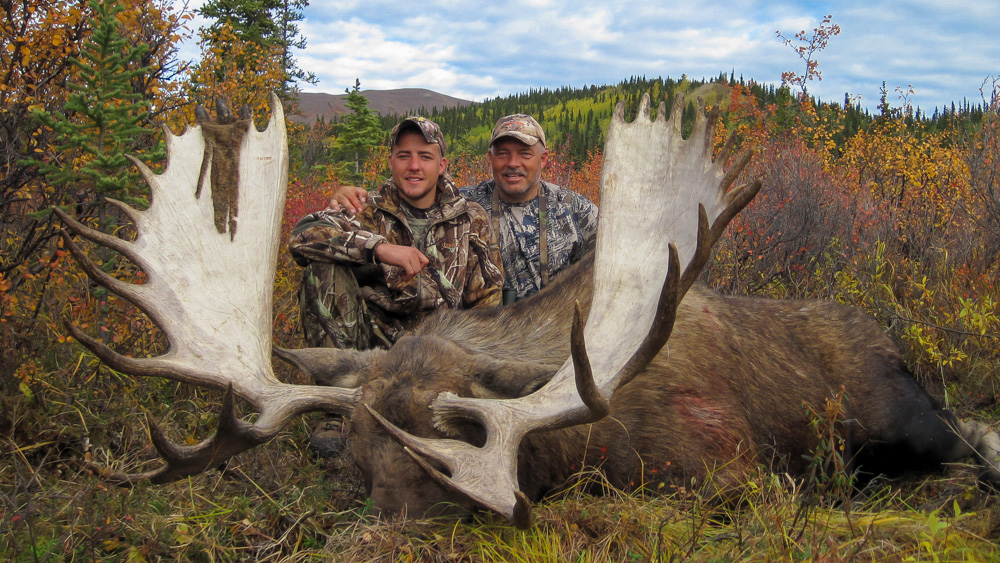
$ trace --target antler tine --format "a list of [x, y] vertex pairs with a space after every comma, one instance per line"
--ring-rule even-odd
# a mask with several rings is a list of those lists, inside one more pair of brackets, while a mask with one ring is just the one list
[[714, 142], [714, 135], [707, 134], [709, 130], [709, 118], [705, 113], [705, 107], [703, 98], [699, 95], [695, 100], [696, 110], [694, 124], [690, 138], [702, 141], [701, 150], [703, 154], [706, 153], [711, 154], [711, 150]]
[[671, 132], [678, 138], [680, 138], [682, 134], [682, 121], [679, 117], [675, 119], [675, 116], [683, 116], [685, 96], [681, 93], [678, 93], [675, 97], [671, 109], [670, 116], [669, 116]]
[[[487, 441], [481, 449], [457, 440], [431, 440], [410, 436], [373, 413], [395, 438], [416, 453], [446, 466], [451, 476], [443, 475], [428, 464], [422, 464], [434, 478], [516, 522], [530, 521], [529, 509], [517, 487], [516, 460], [518, 445], [527, 432], [563, 427], [594, 420], [608, 412], [608, 402], [615, 390], [648, 364], [668, 339], [678, 304], [707, 259], [708, 252], [727, 222], [756, 194], [759, 184], [727, 194], [731, 182], [723, 168], [725, 160], [712, 161], [713, 117], [705, 118], [702, 103], [691, 138], [684, 140], [681, 133], [684, 99], [678, 94], [668, 120], [660, 107], [660, 120], [650, 121], [648, 96], [642, 97], [637, 118], [631, 123], [624, 122], [624, 104], [617, 104], [607, 136], [601, 183], [601, 212], [594, 270], [594, 293], [586, 327], [581, 330], [578, 314], [571, 339], [572, 355], [545, 386], [531, 395], [512, 400], [464, 399], [446, 391], [431, 404], [440, 425], [452, 418], [472, 418], [486, 427]], [[740, 158], [736, 166], [739, 171], [747, 162]]]
[[[133, 250], [132, 243], [86, 226], [71, 217], [59, 208], [53, 207], [53, 211], [70, 231], [100, 245], [113, 249], [133, 261], [142, 260]], [[76, 246], [66, 230], [59, 230], [64, 242], [68, 245]], [[80, 255], [74, 254], [74, 256], [82, 256], [87, 262], [86, 254], [77, 249]]]
[[[737, 136], [734, 130], [728, 137], [726, 142], [715, 159], [715, 161], [724, 163], [728, 161], [737, 142]], [[745, 155], [747, 158], [748, 163], [749, 161], [750, 151], [745, 151], [740, 157], [741, 160]], [[724, 191], [728, 189], [732, 182], [725, 184], [721, 187]], [[732, 176], [735, 180], [736, 175], [743, 171], [741, 167], [739, 172]], [[731, 175], [727, 174], [727, 178]]]
[[[165, 130], [169, 158], [164, 172], [158, 175], [136, 162], [153, 195], [149, 209], [139, 211], [117, 203], [134, 221], [138, 236], [131, 243], [89, 228], [56, 210], [69, 231], [121, 253], [147, 273], [147, 284], [130, 285], [100, 271], [65, 231], [62, 236], [81, 267], [96, 282], [136, 304], [164, 331], [170, 344], [167, 354], [152, 358], [127, 358], [68, 322], [72, 336], [115, 370], [146, 377], [159, 377], [227, 391], [217, 433], [194, 447], [173, 445], [154, 424], [149, 431], [166, 464], [157, 470], [134, 475], [114, 474], [121, 483], [150, 478], [161, 482], [195, 474], [274, 437], [294, 416], [311, 411], [350, 412], [360, 393], [357, 389], [281, 384], [271, 370], [271, 302], [287, 176], [288, 150], [281, 102], [272, 94], [272, 117], [266, 129], [258, 132], [250, 122], [235, 122], [229, 127], [242, 129], [227, 137], [203, 135], [210, 125], [217, 133], [225, 127], [210, 123], [190, 128], [178, 137]], [[238, 418], [234, 404], [236, 396], [250, 402], [260, 413], [253, 425]], [[215, 174], [205, 183], [201, 173], [208, 165], [225, 164], [236, 174]], [[212, 150], [212, 143], [232, 143], [219, 151]], [[230, 155], [236, 160], [228, 163], [213, 162]], [[208, 114], [203, 109], [196, 112], [200, 121]], [[241, 229], [234, 230], [238, 214]]]
[[353, 404], [361, 393], [358, 389], [347, 390], [335, 388], [324, 388], [326, 397], [314, 397], [308, 396], [288, 397], [277, 405], [263, 410], [255, 424], [244, 422], [237, 414], [235, 406], [236, 393], [230, 383], [224, 396], [217, 429], [213, 435], [199, 443], [191, 446], [181, 446], [169, 440], [159, 426], [151, 421], [149, 427], [151, 441], [165, 463], [157, 469], [142, 473], [132, 474], [110, 471], [95, 464], [88, 464], [105, 478], [121, 486], [132, 486], [136, 483], [148, 480], [153, 483], [163, 483], [198, 474], [212, 467], [218, 466], [238, 454], [253, 448], [271, 439], [292, 417], [335, 404]]
[[577, 300], [574, 304], [574, 316], [571, 331], [571, 357], [573, 361], [577, 392], [595, 420], [599, 420], [608, 414], [610, 410], [610, 404], [607, 398], [602, 395], [595, 382], [592, 369], [587, 351], [580, 303]]
[[271, 436], [252, 425], [241, 420], [236, 414], [234, 394], [230, 385], [223, 400], [217, 432], [207, 439], [193, 446], [181, 446], [169, 440], [158, 425], [151, 421], [149, 427], [151, 441], [166, 464], [154, 470], [134, 474], [110, 471], [95, 464], [89, 464], [91, 468], [116, 485], [130, 487], [140, 482], [164, 483], [200, 473], [211, 467], [221, 464], [235, 455], [252, 448], [268, 440]]
[[[713, 105], [709, 113], [706, 122], [706, 133], [715, 131], [716, 125], [721, 114], [721, 111], [718, 105]], [[704, 136], [705, 144], [705, 152], [711, 155], [715, 145], [715, 138], [714, 134], [707, 134]], [[700, 97], [698, 98], [699, 110], [699, 116], [704, 109], [704, 100]]]
[[[106, 273], [95, 265], [82, 249], [76, 244], [65, 230], [60, 230], [60, 234], [66, 247], [79, 265], [92, 280], [96, 283], [125, 298], [139, 306], [148, 315], [151, 311], [142, 306], [147, 302], [145, 294], [149, 290], [143, 286], [123, 282]], [[65, 215], [61, 210], [54, 209], [55, 212], [69, 229], [87, 238], [117, 251], [131, 259], [134, 255], [130, 243], [117, 238], [86, 227]]]

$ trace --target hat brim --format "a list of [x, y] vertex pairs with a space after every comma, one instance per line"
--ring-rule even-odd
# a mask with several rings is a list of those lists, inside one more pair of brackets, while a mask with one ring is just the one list
[[506, 138], [513, 138], [527, 145], [532, 146], [542, 141], [535, 136], [529, 135], [519, 131], [508, 131], [498, 135], [492, 139], [490, 146], [494, 145], [496, 142]]

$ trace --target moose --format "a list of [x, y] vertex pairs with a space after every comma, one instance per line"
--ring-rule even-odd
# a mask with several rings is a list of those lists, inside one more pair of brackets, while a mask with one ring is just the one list
[[[732, 138], [713, 159], [715, 109], [708, 116], [700, 100], [693, 131], [686, 140], [681, 136], [682, 95], [668, 117], [662, 103], [654, 120], [645, 96], [634, 121], [628, 123], [619, 104], [608, 129], [601, 183], [600, 223], [595, 251], [534, 297], [499, 310], [438, 311], [388, 350], [272, 349], [271, 301], [287, 176], [288, 152], [282, 108], [276, 97], [268, 127], [259, 132], [249, 119], [204, 121], [176, 137], [166, 130], [169, 161], [159, 176], [133, 159], [152, 191], [152, 204], [143, 212], [114, 201], [136, 224], [136, 240], [128, 241], [88, 228], [60, 212], [67, 246], [90, 278], [134, 303], [165, 331], [170, 347], [161, 357], [129, 359], [70, 324], [71, 334], [113, 369], [138, 376], [159, 377], [226, 391], [217, 432], [197, 445], [176, 446], [153, 424], [149, 433], [165, 464], [144, 474], [103, 473], [120, 484], [169, 481], [200, 473], [274, 437], [294, 417], [313, 410], [337, 413], [349, 420], [351, 436], [347, 453], [361, 470], [372, 504], [382, 515], [427, 515], [489, 508], [522, 527], [530, 524], [531, 503], [567, 482], [582, 467], [598, 468], [612, 486], [626, 488], [709, 477], [719, 491], [739, 486], [757, 466], [801, 476], [818, 441], [805, 408], [840, 396], [844, 411], [838, 425], [850, 470], [868, 475], [923, 469], [970, 457], [982, 467], [982, 481], [1000, 485], [1000, 437], [982, 423], [960, 419], [942, 407], [916, 382], [891, 340], [863, 312], [831, 302], [769, 300], [718, 295], [696, 281], [729, 221], [754, 198], [762, 183], [735, 185], [750, 155], [733, 156]], [[105, 274], [90, 261], [69, 232], [121, 253], [146, 273], [148, 282], [135, 286]], [[319, 386], [281, 383], [273, 372], [272, 354], [308, 373]], [[236, 414], [236, 397], [253, 406], [259, 414], [251, 424]], [[233, 139], [238, 150], [220, 150], [224, 138]]]

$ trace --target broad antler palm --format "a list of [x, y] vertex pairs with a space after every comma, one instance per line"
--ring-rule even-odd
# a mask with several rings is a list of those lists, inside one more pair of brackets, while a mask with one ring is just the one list
[[[272, 296], [287, 178], [288, 154], [284, 118], [280, 101], [272, 95], [273, 114], [265, 131], [257, 131], [249, 119], [226, 123], [203, 123], [176, 137], [166, 130], [168, 164], [159, 176], [133, 158], [151, 190], [152, 204], [143, 212], [111, 199], [135, 224], [138, 235], [133, 243], [86, 227], [60, 211], [56, 211], [71, 232], [123, 254], [146, 274], [148, 283], [137, 285], [121, 282], [98, 269], [65, 231], [63, 237], [75, 258], [93, 280], [138, 306], [166, 333], [170, 349], [160, 357], [135, 359], [124, 357], [69, 323], [71, 334], [113, 369], [134, 375], [165, 378], [227, 391], [217, 434], [194, 446], [179, 446], [168, 441], [157, 427], [151, 426], [151, 437], [167, 464], [156, 470], [136, 475], [110, 474], [106, 476], [125, 484], [147, 479], [160, 483], [196, 474], [273, 437], [285, 424], [300, 413], [318, 410], [346, 412], [356, 400], [357, 390], [283, 384], [272, 372]], [[236, 416], [234, 395], [250, 402], [260, 413], [253, 425]]]

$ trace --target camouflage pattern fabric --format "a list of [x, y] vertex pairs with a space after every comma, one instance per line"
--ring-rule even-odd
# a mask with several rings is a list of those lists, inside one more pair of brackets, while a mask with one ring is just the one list
[[299, 305], [305, 341], [309, 347], [329, 347], [364, 350], [376, 347], [390, 347], [393, 340], [385, 333], [393, 334], [393, 325], [387, 325], [380, 319], [373, 318], [362, 295], [358, 277], [364, 277], [360, 268], [335, 263], [311, 262], [304, 269], [299, 291]]
[[[402, 268], [374, 262], [374, 247], [382, 242], [416, 247], [396, 189], [391, 180], [382, 185], [359, 214], [352, 218], [343, 213], [327, 210], [311, 214], [301, 219], [295, 227], [289, 243], [291, 254], [298, 264], [306, 267], [300, 289], [303, 321], [308, 339], [336, 344], [353, 341], [363, 345], [365, 338], [354, 339], [358, 324], [366, 324], [374, 330], [368, 346], [388, 346], [430, 312], [440, 307], [467, 308], [498, 305], [501, 299], [502, 263], [491, 230], [489, 217], [481, 207], [460, 197], [451, 179], [443, 175], [438, 181], [436, 203], [426, 211], [431, 221], [424, 236], [423, 246], [430, 263], [415, 277], [404, 282]], [[341, 289], [350, 286], [338, 282], [333, 269], [315, 267], [317, 263], [351, 266], [373, 265], [372, 280], [357, 280], [365, 312], [354, 306], [354, 298], [341, 296]], [[337, 313], [348, 313], [348, 318], [338, 319]], [[321, 338], [317, 331], [326, 332]]]
[[[579, 194], [553, 184], [542, 182], [546, 197], [548, 262], [550, 282], [563, 269], [581, 259], [586, 252], [593, 248], [597, 233], [598, 207]], [[501, 216], [499, 237], [505, 275], [504, 290], [516, 289], [518, 298], [523, 298], [541, 289], [539, 233], [539, 209], [536, 197], [527, 202], [515, 204], [499, 201]], [[488, 214], [492, 214], [492, 196], [496, 181], [491, 179], [477, 185], [464, 187], [460, 190], [463, 196], [483, 207]]]

